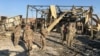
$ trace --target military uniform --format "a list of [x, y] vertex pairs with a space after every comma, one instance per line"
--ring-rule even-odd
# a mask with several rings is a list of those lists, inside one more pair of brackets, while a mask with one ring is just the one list
[[19, 25], [15, 28], [14, 33], [14, 45], [17, 46], [19, 42], [21, 34], [21, 26]]
[[42, 25], [40, 29], [41, 36], [42, 48], [43, 49], [46, 45], [46, 37], [48, 33], [46, 30], [46, 27], [45, 29], [43, 22]]
[[32, 49], [32, 47], [34, 34], [32, 30], [32, 28], [31, 30], [29, 25], [26, 25], [25, 29], [24, 30], [24, 37], [25, 45], [29, 53]]
[[42, 49], [45, 48], [46, 44], [46, 39], [47, 33], [45, 29], [41, 30], [41, 37], [42, 45]]
[[72, 47], [74, 40], [75, 34], [76, 32], [75, 23], [70, 23], [69, 25], [67, 37], [67, 43], [68, 47]]
[[64, 34], [64, 25], [62, 25], [61, 28], [61, 39], [63, 42]]
[[68, 29], [67, 31], [68, 25], [68, 23], [67, 23], [63, 25], [62, 28], [62, 39], [63, 45], [65, 43], [67, 38], [66, 36]]

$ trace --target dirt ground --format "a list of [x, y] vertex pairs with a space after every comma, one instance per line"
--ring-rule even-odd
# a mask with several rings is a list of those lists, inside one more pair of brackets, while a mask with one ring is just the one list
[[[34, 38], [35, 40], [33, 44], [33, 49], [31, 53], [33, 54], [30, 56], [100, 56], [100, 42], [95, 40], [93, 41], [88, 39], [88, 37], [84, 36], [77, 36], [75, 39], [74, 44], [72, 48], [68, 47], [67, 46], [66, 44], [62, 44], [61, 39], [61, 37], [59, 33], [51, 32], [48, 36], [46, 40], [46, 44], [47, 42], [46, 47], [44, 50], [40, 50], [41, 44], [40, 38], [40, 34], [39, 33], [35, 33], [35, 37]], [[14, 47], [13, 42], [11, 37], [0, 37], [0, 56], [27, 56], [26, 52], [25, 51], [25, 47], [24, 42], [20, 40], [19, 45], [20, 46]]]

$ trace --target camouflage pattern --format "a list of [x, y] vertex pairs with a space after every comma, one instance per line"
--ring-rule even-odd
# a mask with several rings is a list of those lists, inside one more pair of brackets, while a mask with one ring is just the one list
[[46, 45], [46, 37], [44, 37], [44, 35], [39, 36], [41, 37], [42, 46], [41, 49], [44, 49]]
[[43, 22], [40, 30], [41, 35], [40, 38], [41, 36], [42, 48], [40, 49], [44, 49], [44, 48], [46, 45], [46, 38], [48, 33], [44, 27], [44, 26]]
[[62, 26], [62, 31], [61, 29], [62, 33], [62, 43], [64, 44], [66, 41], [66, 37], [67, 39], [66, 35], [68, 32], [67, 33], [68, 27], [68, 23], [67, 23], [63, 25]]
[[61, 39], [63, 42], [64, 34], [64, 23], [61, 27]]
[[19, 42], [21, 34], [21, 26], [19, 25], [15, 28], [14, 33], [14, 45], [17, 46]]
[[30, 25], [26, 25], [24, 31], [24, 37], [25, 45], [29, 53], [30, 53], [30, 52], [32, 49], [33, 39], [34, 35], [33, 31], [30, 27]]
[[73, 44], [76, 31], [75, 25], [76, 27], [75, 23], [71, 23], [69, 24], [68, 33], [66, 37], [67, 37], [67, 43], [68, 47], [72, 47]]

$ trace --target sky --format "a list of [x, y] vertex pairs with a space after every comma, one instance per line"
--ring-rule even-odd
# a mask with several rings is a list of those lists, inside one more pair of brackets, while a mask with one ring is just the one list
[[78, 5], [83, 6], [93, 6], [94, 10], [94, 13], [99, 15], [100, 17], [100, 0], [0, 0], [0, 16], [9, 16], [10, 17], [18, 15], [23, 15], [23, 17], [26, 17], [26, 7], [28, 4], [33, 5], [64, 5], [69, 6], [76, 5], [80, 6]]

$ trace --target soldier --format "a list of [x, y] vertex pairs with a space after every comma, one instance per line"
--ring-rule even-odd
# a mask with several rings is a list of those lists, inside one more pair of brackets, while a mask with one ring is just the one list
[[76, 32], [75, 23], [70, 23], [69, 25], [67, 38], [67, 43], [68, 47], [72, 47], [74, 40], [75, 34]]
[[31, 28], [29, 27], [31, 26], [27, 24], [25, 27], [24, 33], [24, 37], [25, 45], [27, 49], [28, 53], [29, 56], [32, 49], [33, 39], [34, 34]]
[[17, 25], [14, 31], [14, 45], [17, 46], [19, 42], [21, 34], [21, 25]]
[[61, 27], [61, 40], [63, 41], [64, 34], [63, 30], [64, 32], [64, 23]]
[[62, 31], [61, 29], [62, 33], [62, 39], [63, 45], [66, 41], [66, 37], [68, 25], [68, 23], [62, 25]]
[[46, 40], [47, 32], [45, 27], [44, 26], [43, 22], [42, 21], [40, 30], [41, 36], [40, 35], [42, 43], [42, 48], [40, 49], [44, 49], [46, 45]]

